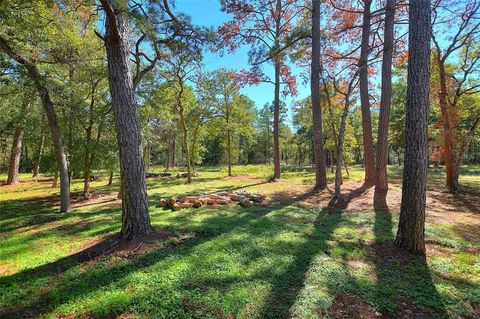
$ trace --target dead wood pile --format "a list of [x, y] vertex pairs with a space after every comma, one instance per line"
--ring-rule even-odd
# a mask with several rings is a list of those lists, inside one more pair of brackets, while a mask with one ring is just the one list
[[194, 196], [186, 196], [178, 198], [174, 196], [168, 199], [161, 199], [157, 207], [166, 207], [175, 210], [179, 210], [185, 208], [198, 208], [202, 206], [219, 207], [222, 205], [226, 205], [236, 203], [244, 207], [250, 207], [253, 202], [258, 203], [262, 203], [266, 197], [260, 194], [249, 193], [244, 191], [238, 192], [223, 192]]

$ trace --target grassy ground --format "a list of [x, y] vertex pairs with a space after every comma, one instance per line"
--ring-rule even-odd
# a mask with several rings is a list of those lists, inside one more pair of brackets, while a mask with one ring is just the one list
[[[92, 183], [94, 196], [87, 201], [73, 195], [75, 209], [67, 214], [58, 214], [58, 189], [51, 188], [51, 178], [32, 179], [24, 174], [20, 185], [0, 186], [0, 318], [42, 317], [65, 318], [287, 318], [480, 318], [480, 167], [465, 168], [460, 182], [467, 187], [460, 193], [453, 195], [442, 192], [442, 170], [432, 170], [429, 178], [429, 201], [427, 221], [428, 259], [413, 258], [394, 249], [392, 245], [396, 230], [401, 171], [394, 167], [390, 168], [391, 189], [387, 198], [391, 213], [371, 209], [369, 190], [356, 194], [355, 190], [363, 176], [361, 167], [350, 168], [350, 176], [345, 182], [345, 193], [350, 196], [345, 209], [328, 208], [329, 191], [316, 195], [309, 190], [314, 176], [310, 168], [286, 167], [281, 183], [266, 183], [272, 168], [264, 166], [235, 167], [236, 177], [225, 178], [226, 168], [201, 168], [194, 184], [186, 185], [182, 179], [149, 179], [148, 184], [151, 218], [157, 233], [154, 237], [129, 243], [120, 242], [113, 235], [120, 229], [121, 205], [116, 198], [117, 184], [106, 188], [105, 181]], [[244, 189], [268, 194], [268, 203], [246, 209], [235, 205], [214, 209], [187, 209], [175, 212], [154, 207], [161, 197], [212, 192], [226, 189]], [[82, 187], [81, 180], [73, 180], [72, 191], [79, 192]]]

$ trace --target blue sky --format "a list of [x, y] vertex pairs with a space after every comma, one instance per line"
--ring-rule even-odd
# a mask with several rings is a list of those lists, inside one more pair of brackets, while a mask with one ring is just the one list
[[[176, 11], [182, 12], [191, 16], [193, 23], [198, 25], [218, 27], [228, 20], [230, 16], [220, 11], [220, 2], [217, 0], [177, 0], [176, 5]], [[204, 62], [206, 70], [213, 70], [219, 68], [225, 68], [237, 70], [248, 69], [248, 46], [243, 46], [237, 50], [234, 54], [219, 56], [210, 52], [206, 51], [204, 57]], [[246, 86], [240, 91], [255, 102], [257, 108], [261, 108], [264, 104], [273, 100], [273, 84], [264, 83], [254, 86]], [[301, 77], [297, 76], [298, 94], [296, 97], [289, 97], [285, 99], [291, 115], [292, 100], [299, 99], [309, 96], [309, 84], [305, 85]], [[273, 68], [269, 65], [265, 65], [263, 69], [266, 75], [270, 76], [273, 75]], [[295, 75], [302, 71], [297, 68], [292, 68]]]

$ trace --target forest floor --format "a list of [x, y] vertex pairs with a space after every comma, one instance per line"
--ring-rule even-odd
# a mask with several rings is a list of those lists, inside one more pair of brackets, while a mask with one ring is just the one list
[[[184, 179], [148, 179], [150, 210], [155, 235], [129, 242], [119, 241], [115, 235], [121, 227], [121, 202], [116, 198], [118, 179], [108, 188], [105, 181], [92, 182], [93, 195], [88, 201], [79, 197], [83, 182], [75, 179], [72, 184], [73, 211], [62, 214], [58, 213], [59, 189], [51, 188], [52, 178], [22, 175], [20, 185], [0, 187], [0, 318], [355, 318], [480, 318], [480, 167], [464, 167], [461, 177], [462, 190], [454, 195], [444, 191], [442, 169], [431, 169], [429, 176], [426, 235], [427, 241], [427, 259], [416, 258], [396, 250], [392, 244], [396, 231], [401, 194], [401, 169], [389, 167], [390, 189], [387, 197], [388, 211], [376, 209], [372, 206], [374, 189], [362, 187], [362, 167], [351, 167], [342, 189], [344, 196], [340, 204], [331, 204], [332, 189], [317, 193], [310, 190], [314, 177], [312, 168], [288, 166], [283, 168], [283, 179], [276, 183], [267, 183], [272, 168], [265, 166], [239, 166], [234, 168], [235, 177], [226, 177], [226, 168], [198, 168], [198, 175], [193, 184], [186, 185]], [[156, 207], [160, 199], [174, 195], [202, 194], [229, 189], [243, 189], [268, 195], [265, 203], [247, 208], [231, 205], [215, 209], [206, 207], [173, 211]]]

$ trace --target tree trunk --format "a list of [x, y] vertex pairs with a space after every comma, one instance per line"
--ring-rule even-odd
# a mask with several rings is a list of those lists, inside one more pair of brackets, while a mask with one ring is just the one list
[[273, 123], [274, 155], [274, 174], [273, 179], [280, 179], [281, 177], [280, 159], [279, 138], [279, 124], [280, 102], [280, 63], [275, 61], [275, 80], [274, 84], [275, 88], [274, 95], [274, 119]]
[[348, 114], [349, 104], [349, 99], [347, 96], [345, 99], [345, 104], [341, 119], [341, 123], [339, 128], [339, 132], [337, 148], [337, 161], [335, 175], [335, 196], [338, 197], [341, 195], [341, 186], [343, 182], [342, 172], [343, 154], [343, 149], [345, 132], [346, 120]]
[[43, 151], [44, 144], [45, 138], [45, 128], [46, 127], [42, 126], [41, 130], [39, 143], [33, 168], [33, 177], [37, 177], [39, 173], [40, 168], [40, 164]]
[[60, 212], [66, 212], [71, 209], [70, 198], [70, 184], [68, 176], [68, 165], [63, 143], [62, 144], [61, 134], [56, 115], [53, 102], [51, 100], [47, 88], [45, 87], [44, 80], [35, 64], [31, 61], [24, 58], [8, 45], [6, 41], [0, 36], [0, 48], [12, 58], [25, 67], [29, 77], [33, 82], [41, 99], [43, 107], [47, 117], [51, 131], [53, 143], [59, 170], [60, 170], [60, 189], [61, 199]]
[[409, 2], [409, 48], [406, 116], [405, 125], [406, 145], [403, 175], [402, 198], [399, 224], [395, 243], [400, 248], [418, 255], [425, 255], [425, 219], [426, 191], [428, 164], [428, 115], [429, 93], [430, 61], [430, 0], [419, 0]]
[[55, 171], [54, 179], [53, 181], [52, 188], [56, 188], [58, 186], [58, 182], [59, 172], [57, 171]]
[[390, 113], [392, 94], [392, 61], [393, 53], [394, 31], [394, 25], [396, 0], [387, 0], [385, 7], [384, 48], [383, 52], [382, 71], [381, 79], [382, 79], [380, 108], [379, 119], [377, 143], [376, 154], [376, 182], [375, 189], [386, 191], [388, 190], [387, 170], [388, 154], [388, 134]]
[[113, 182], [113, 170], [111, 170], [109, 174], [109, 178], [107, 186], [111, 186]]
[[[231, 152], [231, 134], [230, 129], [227, 129], [227, 151], [228, 169], [228, 176], [232, 176], [232, 169]], [[227, 119], [227, 126], [229, 125]]]
[[454, 162], [453, 169], [453, 183], [457, 190], [459, 185], [459, 180], [460, 170], [465, 154], [468, 150], [475, 135], [475, 132], [480, 125], [480, 115], [474, 122], [470, 128], [468, 132], [463, 138], [461, 145]]
[[[150, 234], [153, 230], [150, 223], [142, 149], [140, 125], [138, 110], [135, 104], [135, 95], [130, 68], [130, 45], [129, 41], [130, 29], [130, 23], [128, 19], [128, 13], [122, 11], [123, 8], [116, 7], [114, 1], [101, 0], [101, 4], [106, 14], [106, 31], [105, 42], [107, 54], [109, 79], [111, 98], [116, 124], [120, 163], [122, 206], [122, 228], [120, 233], [121, 237], [129, 239]], [[126, 0], [121, 3], [127, 6]]]
[[23, 133], [23, 125], [19, 125], [15, 130], [14, 136], [12, 144], [11, 152], [8, 171], [7, 185], [19, 184], [19, 167], [22, 147]]
[[313, 130], [313, 142], [316, 180], [315, 184], [315, 188], [320, 189], [324, 189], [327, 185], [323, 137], [322, 126], [322, 115], [320, 95], [320, 70], [321, 72], [320, 62], [320, 0], [312, 0], [312, 50], [311, 73], [311, 100], [312, 108]]
[[180, 109], [180, 113], [179, 111], [180, 118], [180, 122], [183, 132], [183, 144], [185, 155], [185, 160], [187, 168], [187, 183], [191, 183], [192, 181], [191, 170], [190, 155], [188, 143], [188, 130], [185, 119], [183, 106], [181, 102], [179, 103]]
[[350, 96], [353, 90], [357, 75], [355, 74], [351, 80], [349, 84], [348, 89], [345, 95], [344, 107], [341, 119], [339, 130], [338, 140], [336, 154], [337, 152], [337, 161], [335, 175], [335, 191], [334, 195], [338, 198], [341, 194], [341, 189], [340, 187], [343, 183], [343, 179], [341, 171], [342, 171], [343, 157], [343, 151], [344, 141], [346, 126], [346, 121], [348, 114], [350, 106]]
[[360, 97], [361, 102], [362, 122], [364, 156], [365, 172], [365, 180], [366, 184], [374, 185], [375, 181], [375, 166], [373, 146], [372, 127], [371, 120], [369, 94], [368, 71], [368, 58], [370, 51], [369, 42], [370, 38], [371, 18], [371, 14], [370, 9], [372, 0], [365, 0], [364, 5], [362, 31], [361, 49], [359, 65]]
[[453, 129], [456, 125], [453, 121], [453, 117], [450, 113], [447, 96], [446, 71], [444, 62], [441, 58], [439, 50], [435, 54], [439, 75], [440, 89], [438, 94], [439, 98], [439, 103], [441, 111], [441, 116], [443, 128], [444, 148], [444, 153], [446, 173], [446, 186], [450, 191], [454, 191], [458, 188], [454, 181], [454, 163], [455, 159], [454, 152], [454, 138], [455, 140]]

